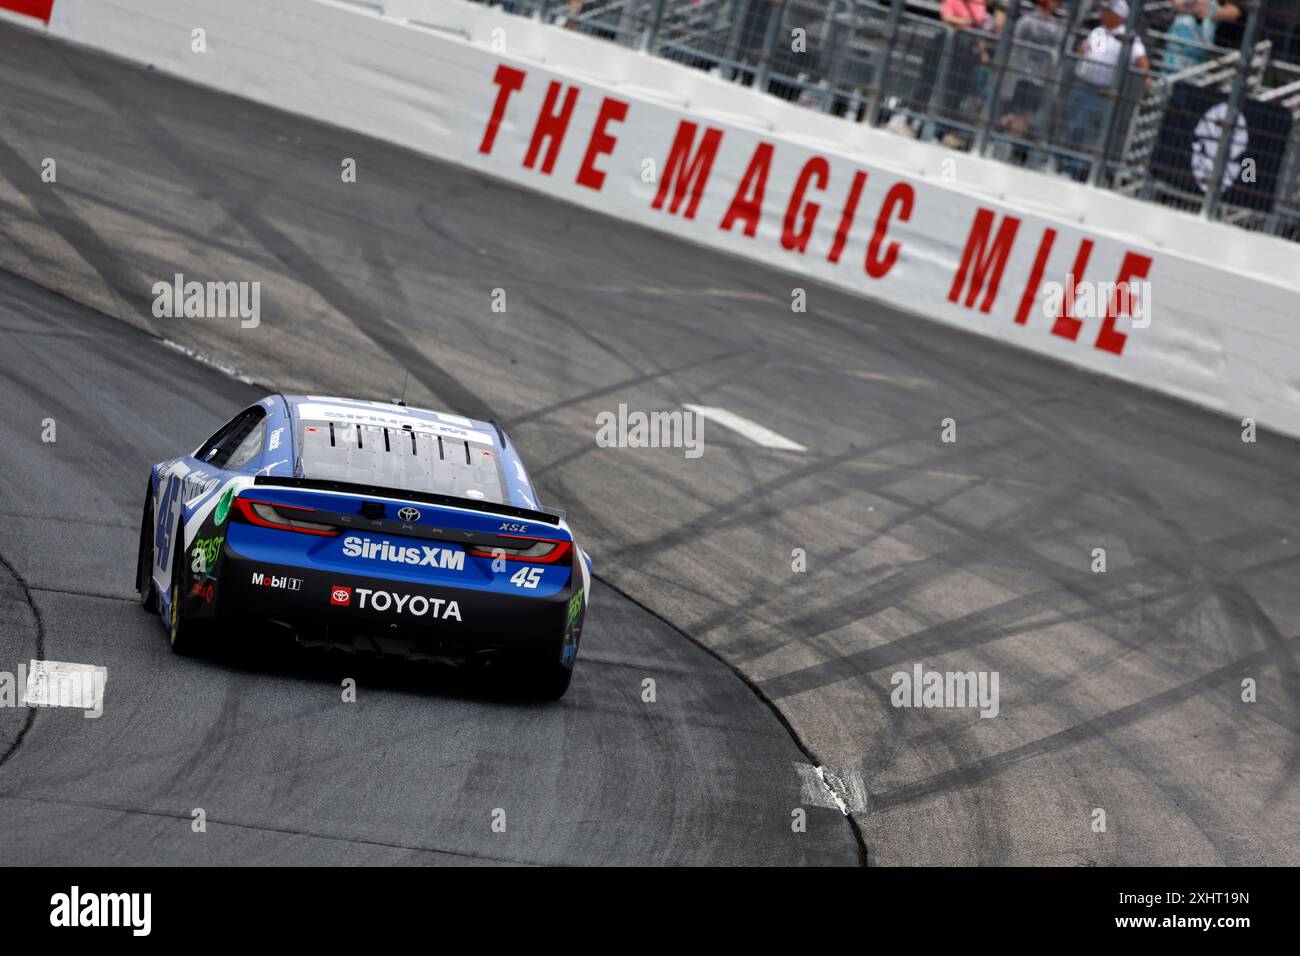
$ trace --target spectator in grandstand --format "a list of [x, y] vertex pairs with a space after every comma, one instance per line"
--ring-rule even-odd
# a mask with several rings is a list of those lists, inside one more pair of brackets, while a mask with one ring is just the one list
[[[1062, 0], [1038, 0], [1037, 10], [1018, 19], [1013, 34], [1013, 43], [1007, 66], [1007, 75], [1012, 84], [1010, 99], [1001, 118], [1001, 125], [1007, 133], [1022, 141], [1042, 105], [1046, 83], [1053, 73], [1055, 52], [1061, 45], [1065, 25], [1054, 17]], [[1023, 156], [1023, 147], [1016, 146], [1017, 155]]]
[[[978, 71], [987, 64], [989, 57], [988, 45], [976, 35], [968, 37], [962, 35], [963, 31], [997, 32], [999, 22], [983, 0], [942, 0], [939, 19], [959, 32], [953, 38], [952, 54], [948, 64], [947, 78], [941, 104], [942, 112], [950, 115], [961, 113], [964, 99], [977, 95], [979, 87]], [[944, 144], [959, 149], [965, 145], [964, 137], [951, 128], [940, 127], [938, 131]]]
[[943, 22], [960, 29], [981, 29], [990, 17], [986, 4], [981, 0], [942, 0], [940, 11], [940, 17]]
[[[979, 97], [981, 101], [988, 95], [992, 74], [993, 61], [996, 51], [996, 44], [979, 40], [979, 53], [981, 65], [979, 70], [978, 85]], [[991, 23], [987, 30], [993, 34], [1000, 37], [1006, 25], [1008, 0], [990, 0], [988, 6]]]
[[[578, 18], [582, 12], [584, 5], [584, 0], [568, 0], [564, 11], [558, 15], [557, 20], [564, 28], [573, 30], [578, 28], [580, 22]], [[613, 34], [607, 38], [614, 39]]]
[[1170, 74], [1198, 65], [1206, 60], [1209, 52], [1206, 47], [1214, 45], [1219, 23], [1234, 23], [1241, 19], [1241, 8], [1232, 0], [1172, 0], [1171, 7], [1175, 16], [1168, 32], [1169, 40], [1164, 56], [1163, 71]]
[[[1107, 0], [1101, 11], [1101, 22], [1076, 49], [1081, 58], [1076, 67], [1075, 81], [1066, 100], [1065, 139], [1075, 150], [1082, 151], [1092, 146], [1097, 146], [1108, 98], [1113, 99], [1120, 91], [1114, 89], [1117, 79], [1117, 66], [1123, 47], [1129, 10], [1128, 0]], [[1142, 39], [1134, 36], [1129, 54], [1129, 66], [1148, 72], [1150, 65]], [[1062, 168], [1075, 179], [1081, 181], [1087, 177], [1088, 163], [1070, 155], [1062, 161]], [[1150, 76], [1143, 76], [1143, 85], [1149, 86]]]

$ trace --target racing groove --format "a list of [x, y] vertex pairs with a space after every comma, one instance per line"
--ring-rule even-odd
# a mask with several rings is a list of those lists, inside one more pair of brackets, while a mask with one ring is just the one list
[[[819, 759], [866, 793], [855, 813], [875, 861], [925, 863], [1300, 863], [1300, 702], [1297, 698], [1300, 449], [1272, 434], [1243, 445], [1238, 424], [757, 266], [698, 249], [412, 154], [0, 26], [0, 265], [283, 389], [390, 397], [410, 370], [410, 401], [500, 418], [525, 452], [545, 497], [568, 508], [604, 578], [742, 670]], [[762, 449], [718, 428], [706, 429], [704, 457], [689, 461], [678, 451], [597, 448], [594, 416], [617, 408], [672, 409], [686, 402], [725, 407], [806, 445], [806, 454]], [[153, 318], [149, 288], [178, 271], [190, 278], [262, 282], [262, 325]], [[999, 672], [1000, 714], [890, 707], [891, 675], [914, 669]], [[87, 368], [83, 400], [59, 390], [28, 417], [111, 404], [112, 340], [83, 346], [110, 357]], [[229, 407], [215, 378], [186, 368], [163, 389], [169, 414], [180, 400], [203, 403], [212, 422]], [[17, 554], [0, 531], [0, 552], [31, 582], [27, 560], [75, 562], [49, 527], [33, 526]], [[72, 479], [90, 496], [120, 495], [119, 514], [135, 515], [137, 491], [96, 477]], [[0, 776], [0, 788], [52, 716], [43, 712]], [[7, 417], [21, 432], [37, 476], [36, 423]], [[723, 773], [700, 784], [719, 802], [736, 798]], [[59, 159], [57, 187], [39, 179], [42, 157]], [[808, 287], [808, 314], [790, 312], [792, 287]], [[135, 461], [172, 453], [160, 434]], [[66, 348], [62, 326], [27, 333]], [[340, 182], [342, 158], [357, 159], [358, 182]], [[957, 443], [940, 442], [940, 421], [956, 418]], [[149, 406], [119, 401], [116, 407], [137, 422]], [[711, 701], [684, 720], [717, 720]], [[1107, 571], [1093, 573], [1094, 548], [1106, 549]], [[49, 611], [44, 628], [52, 646], [61, 626]], [[1243, 680], [1256, 682], [1257, 702], [1242, 701]], [[806, 551], [807, 571], [792, 568], [794, 548]], [[602, 755], [612, 768], [629, 758], [613, 748]], [[505, 293], [506, 312], [490, 309], [495, 289]], [[204, 670], [215, 689], [229, 672]]]
[[[196, 445], [234, 409], [262, 393], [191, 361], [152, 338], [0, 272], [0, 402], [6, 410], [0, 465], [5, 477], [0, 552], [10, 573], [0, 583], [0, 668], [12, 672], [35, 656], [107, 667], [103, 715], [94, 719], [68, 708], [0, 709], [0, 859], [10, 863], [633, 863], [857, 863], [859, 852], [849, 825], [838, 810], [809, 808], [807, 833], [793, 832], [790, 815], [802, 798], [796, 764], [806, 760], [771, 711], [732, 672], [650, 614], [598, 582], [574, 686], [559, 705], [536, 704], [494, 696], [494, 684], [421, 668], [379, 666], [364, 659], [268, 647], [227, 634], [234, 646], [208, 660], [173, 656], [157, 618], [145, 614], [133, 596], [133, 560], [146, 463]], [[343, 703], [340, 683], [350, 676], [357, 684], [356, 703]], [[44, 418], [56, 420], [55, 443], [40, 441]], [[207, 832], [194, 832], [194, 810], [203, 810]], [[644, 680], [655, 681], [655, 702], [643, 700]]]

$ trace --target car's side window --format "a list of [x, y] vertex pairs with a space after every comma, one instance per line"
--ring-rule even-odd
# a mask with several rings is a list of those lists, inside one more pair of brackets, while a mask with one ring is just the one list
[[243, 468], [260, 454], [265, 442], [266, 421], [264, 416], [259, 416], [259, 420], [232, 452], [224, 468], [231, 470], [238, 470]]
[[[195, 455], [198, 460], [222, 469], [239, 467], [252, 459], [260, 449], [265, 427], [265, 411], [258, 406], [243, 412], [217, 432]], [[256, 433], [259, 437], [251, 444], [252, 452], [244, 456], [242, 461], [237, 460], [237, 454], [245, 448], [245, 442]]]
[[219, 450], [223, 438], [234, 429], [246, 413], [242, 413], [223, 425], [193, 454], [196, 459], [206, 462], [210, 461]]

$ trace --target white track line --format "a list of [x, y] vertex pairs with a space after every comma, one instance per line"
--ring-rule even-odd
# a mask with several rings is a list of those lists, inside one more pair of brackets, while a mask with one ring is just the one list
[[702, 417], [713, 421], [764, 447], [792, 451], [807, 451], [805, 447], [759, 424], [735, 414], [723, 408], [684, 404], [684, 408]]
[[867, 791], [860, 772], [853, 770], [836, 770], [827, 767], [796, 763], [796, 768], [801, 780], [801, 803], [805, 805], [838, 809], [846, 815], [865, 810], [867, 806]]
[[84, 710], [87, 717], [102, 715], [104, 689], [106, 681], [106, 668], [96, 665], [32, 659], [28, 671], [23, 703], [28, 706], [57, 707], [70, 707]]
[[195, 361], [213, 368], [247, 385], [257, 385], [254, 379], [244, 373], [234, 366], [216, 358], [166, 338], [161, 340], [163, 345]]

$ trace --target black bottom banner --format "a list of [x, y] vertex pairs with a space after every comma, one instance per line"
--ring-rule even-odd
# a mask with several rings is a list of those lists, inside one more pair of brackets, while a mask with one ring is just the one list
[[286, 934], [300, 944], [425, 933], [430, 924], [488, 927], [495, 943], [566, 917], [580, 933], [585, 923], [632, 932], [679, 931], [685, 921], [699, 926], [701, 936], [721, 934], [734, 942], [781, 925], [867, 940], [978, 946], [1020, 937], [1041, 940], [1046, 931], [1061, 939], [1122, 938], [1187, 940], [1193, 937], [1230, 944], [1243, 933], [1283, 930], [1294, 918], [1283, 911], [1294, 893], [1294, 869], [867, 869], [859, 872], [778, 870], [593, 872], [569, 869], [543, 875], [531, 870], [311, 869], [113, 869], [13, 868], [3, 871], [7, 938], [16, 945], [31, 935], [77, 936], [77, 942], [162, 940], [217, 945]]

